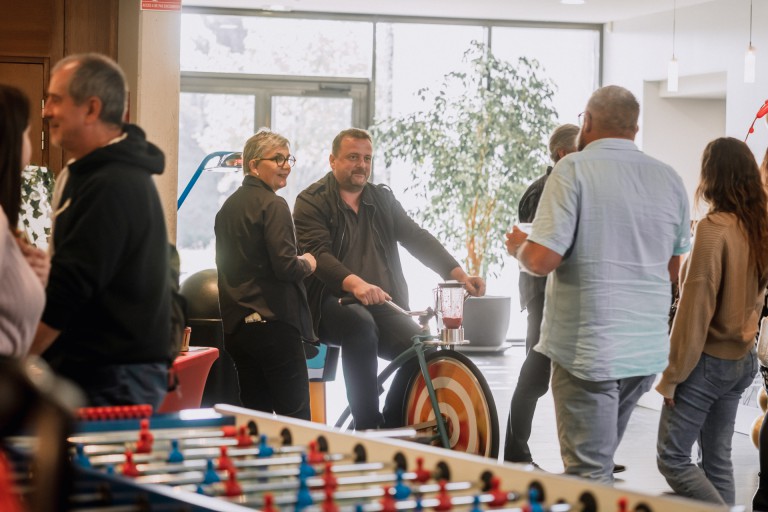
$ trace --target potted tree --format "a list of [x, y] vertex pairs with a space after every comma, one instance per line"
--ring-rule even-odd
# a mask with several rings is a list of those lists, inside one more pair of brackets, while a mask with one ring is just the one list
[[50, 202], [54, 184], [54, 176], [47, 168], [35, 165], [29, 165], [22, 171], [21, 210], [20, 216], [21, 226], [29, 242], [39, 247], [47, 247], [51, 229], [52, 215]]
[[[465, 55], [470, 65], [469, 71], [448, 73], [436, 90], [422, 89], [418, 94], [425, 107], [421, 111], [401, 117], [389, 118], [376, 123], [371, 129], [388, 167], [397, 159], [411, 165], [412, 181], [410, 187], [428, 207], [419, 209], [414, 215], [456, 254], [464, 254], [464, 264], [468, 273], [485, 277], [498, 274], [505, 261], [504, 235], [515, 221], [518, 201], [530, 182], [541, 174], [546, 161], [546, 139], [555, 125], [556, 113], [552, 105], [554, 85], [545, 77], [537, 61], [521, 57], [514, 63], [498, 60], [484, 44], [474, 42]], [[502, 337], [491, 340], [467, 336], [474, 343], [502, 344], [509, 321], [510, 298], [506, 296], [506, 324], [495, 328]], [[471, 299], [466, 305], [465, 330], [470, 331], [472, 309]], [[497, 313], [490, 313], [477, 323], [487, 323], [486, 318], [495, 318]]]

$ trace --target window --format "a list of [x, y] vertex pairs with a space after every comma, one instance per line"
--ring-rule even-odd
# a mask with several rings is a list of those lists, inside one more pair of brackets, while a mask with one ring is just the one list
[[[491, 42], [495, 56], [514, 60], [523, 55], [539, 61], [545, 73], [556, 85], [555, 105], [560, 122], [574, 122], [591, 92], [599, 86], [600, 26], [546, 27], [515, 26], [511, 23], [480, 22], [338, 15], [338, 19], [314, 19], [302, 14], [232, 15], [198, 13], [192, 9], [182, 15], [181, 65], [182, 79], [179, 178], [181, 191], [205, 154], [218, 150], [241, 150], [246, 138], [265, 125], [288, 137], [298, 162], [286, 188], [281, 192], [291, 207], [298, 192], [329, 170], [327, 162], [332, 137], [347, 126], [368, 127], [377, 119], [414, 112], [419, 106], [418, 90], [440, 84], [444, 75], [467, 65], [463, 58], [472, 41]], [[178, 220], [178, 239], [183, 274], [214, 266], [213, 219], [221, 203], [239, 185], [243, 174], [203, 174], [180, 210]], [[407, 190], [410, 169], [400, 163], [388, 169], [374, 160], [374, 181], [389, 184], [408, 211], [424, 209]], [[411, 288], [411, 303], [415, 308], [429, 304], [436, 277], [403, 251], [404, 269]], [[511, 295], [514, 305], [517, 301], [517, 263], [510, 258], [501, 276], [489, 282], [489, 294]], [[509, 337], [525, 337], [526, 319], [514, 306]]]
[[370, 78], [372, 70], [373, 23], [367, 22], [320, 20], [268, 17], [183, 14], [181, 32], [181, 70], [223, 73], [239, 73], [273, 75], [339, 76]]
[[512, 61], [524, 56], [538, 60], [547, 76], [553, 81], [557, 88], [554, 99], [554, 104], [559, 116], [559, 123], [576, 123], [577, 116], [584, 108], [589, 97], [599, 86], [599, 32], [589, 30], [509, 27], [494, 27], [492, 33], [492, 48], [496, 57]]

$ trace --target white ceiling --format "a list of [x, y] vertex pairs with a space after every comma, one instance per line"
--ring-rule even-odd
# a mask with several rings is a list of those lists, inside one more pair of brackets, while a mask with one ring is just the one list
[[671, 10], [675, 4], [679, 8], [709, 2], [714, 0], [587, 0], [581, 5], [566, 5], [557, 0], [183, 0], [183, 6], [226, 7], [252, 9], [282, 9], [286, 10], [366, 14], [428, 16], [462, 18], [591, 23], [606, 23]]

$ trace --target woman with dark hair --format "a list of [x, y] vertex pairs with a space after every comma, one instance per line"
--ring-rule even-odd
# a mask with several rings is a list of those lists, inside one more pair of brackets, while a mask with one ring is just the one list
[[[735, 419], [740, 396], [752, 382], [757, 369], [755, 338], [768, 277], [768, 214], [765, 184], [752, 152], [745, 143], [733, 138], [719, 138], [708, 144], [703, 155], [700, 180], [696, 193], [696, 204], [703, 200], [710, 206], [707, 215], [697, 223], [692, 251], [680, 270], [680, 300], [671, 333], [669, 363], [657, 388], [664, 398], [657, 443], [657, 466], [673, 490], [683, 496], [715, 503], [734, 505], [735, 493], [731, 448]], [[691, 453], [694, 442], [698, 443], [698, 464], [691, 462]]]
[[26, 355], [42, 313], [45, 299], [44, 288], [50, 266], [47, 255], [20, 238], [17, 229], [21, 203], [21, 170], [30, 163], [31, 145], [29, 137], [29, 122], [30, 110], [29, 101], [21, 91], [13, 87], [0, 84], [0, 208], [0, 287], [0, 355], [19, 357]]

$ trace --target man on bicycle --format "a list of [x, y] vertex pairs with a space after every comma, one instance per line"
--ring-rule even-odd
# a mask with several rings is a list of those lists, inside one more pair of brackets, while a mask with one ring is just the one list
[[[294, 207], [294, 219], [299, 243], [303, 250], [311, 253], [317, 260], [317, 272], [307, 280], [308, 298], [316, 329], [321, 340], [343, 348], [342, 365], [354, 427], [358, 430], [398, 426], [386, 423], [387, 411], [392, 407], [402, 407], [403, 397], [387, 397], [383, 416], [378, 407], [377, 356], [390, 361], [411, 346], [411, 338], [420, 330], [413, 321], [386, 306], [384, 302], [390, 299], [404, 309], [409, 309], [407, 287], [398, 251], [398, 243], [444, 279], [452, 279], [463, 283], [472, 296], [484, 296], [486, 284], [482, 278], [468, 275], [437, 239], [412, 220], [387, 186], [369, 183], [373, 150], [371, 135], [364, 130], [352, 128], [341, 132], [335, 137], [329, 159], [331, 172], [301, 192]], [[339, 306], [338, 297], [353, 295], [361, 304]]]

